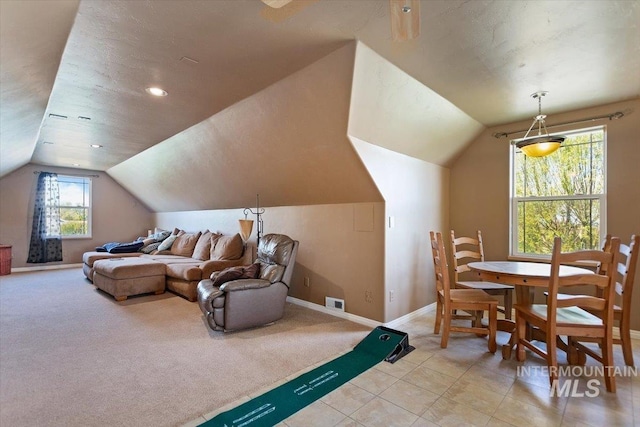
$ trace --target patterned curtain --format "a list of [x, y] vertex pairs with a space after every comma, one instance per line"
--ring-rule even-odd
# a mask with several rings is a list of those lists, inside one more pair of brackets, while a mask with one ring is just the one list
[[41, 172], [38, 177], [35, 201], [32, 230], [28, 258], [27, 263], [42, 263], [58, 261], [62, 261], [62, 242], [60, 228], [59, 186], [56, 173]]

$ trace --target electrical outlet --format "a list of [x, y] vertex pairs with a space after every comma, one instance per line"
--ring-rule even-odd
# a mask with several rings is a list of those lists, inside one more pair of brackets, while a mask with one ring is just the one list
[[308, 277], [304, 277], [304, 286], [306, 287], [310, 287], [310, 278]]
[[389, 301], [392, 302], [394, 301], [395, 297], [395, 292], [394, 290], [390, 290], [389, 293]]
[[370, 303], [372, 303], [373, 299], [372, 295], [372, 291], [370, 290], [366, 290], [365, 293], [365, 302]]

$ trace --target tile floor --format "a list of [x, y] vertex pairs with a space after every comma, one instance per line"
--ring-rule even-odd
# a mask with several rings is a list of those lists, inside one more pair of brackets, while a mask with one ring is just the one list
[[[602, 377], [571, 377], [578, 379], [576, 392], [584, 397], [550, 396], [548, 377], [539, 367], [546, 366], [540, 358], [528, 351], [525, 363], [503, 360], [499, 351], [493, 354], [487, 352], [486, 339], [463, 333], [452, 333], [447, 349], [440, 349], [440, 336], [433, 334], [434, 315], [429, 313], [393, 328], [408, 333], [410, 342], [416, 349], [393, 365], [384, 361], [280, 423], [278, 427], [351, 426], [383, 427], [398, 426], [428, 427], [432, 426], [640, 426], [640, 377], [622, 376], [616, 378], [617, 394], [607, 393], [602, 380], [595, 397], [587, 397], [596, 393], [587, 383], [590, 378], [597, 379]], [[194, 426], [253, 397], [249, 396], [227, 407], [221, 408], [187, 425]], [[616, 366], [624, 366], [620, 346], [614, 346]], [[636, 363], [640, 363], [640, 343], [634, 341], [634, 356]], [[517, 366], [532, 367], [528, 375], [518, 375]], [[508, 338], [507, 334], [499, 333], [498, 344], [504, 344]], [[566, 365], [566, 359], [559, 357], [560, 365]], [[254, 396], [262, 394], [267, 390], [259, 390]], [[600, 366], [590, 360], [587, 365]], [[281, 382], [298, 376], [301, 372]]]

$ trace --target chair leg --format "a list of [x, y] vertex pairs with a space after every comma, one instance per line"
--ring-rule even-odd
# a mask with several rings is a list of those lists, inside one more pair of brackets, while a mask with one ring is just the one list
[[436, 316], [434, 328], [434, 334], [439, 334], [440, 332], [441, 321], [442, 321], [443, 304], [439, 296], [438, 295], [437, 299]]
[[473, 315], [472, 326], [474, 327], [482, 327], [482, 323], [481, 321], [483, 317], [483, 311], [479, 310], [475, 310], [475, 311], [469, 313]]
[[513, 291], [511, 290], [506, 290], [505, 294], [504, 295], [504, 300], [505, 318], [510, 320], [512, 318], [513, 296]]
[[549, 368], [549, 377], [550, 385], [553, 386], [554, 381], [557, 381], [558, 375], [557, 347], [556, 336], [551, 337], [547, 334], [547, 346], [546, 350], [547, 356], [547, 364]]
[[624, 359], [626, 365], [632, 367], [634, 366], [633, 353], [630, 334], [630, 324], [623, 324], [626, 322], [621, 322], [620, 327], [620, 336]]
[[489, 323], [488, 328], [489, 326], [488, 348], [490, 353], [495, 353], [497, 348], [496, 342], [497, 320], [497, 306], [489, 306]]
[[567, 336], [567, 342], [565, 351], [566, 351], [567, 356], [567, 360], [570, 366], [571, 365], [577, 365], [578, 363], [578, 350], [576, 346], [575, 341], [571, 336]]
[[442, 332], [441, 343], [441, 348], [447, 348], [449, 335], [450, 331], [451, 321], [451, 310], [445, 310], [442, 328], [443, 328]]
[[525, 320], [522, 316], [519, 316], [516, 310], [516, 326], [515, 330], [516, 352], [516, 360], [522, 362], [525, 360], [525, 349], [522, 343], [526, 336], [526, 332], [527, 324]]
[[614, 366], [613, 355], [613, 338], [611, 332], [611, 328], [608, 328], [607, 332], [605, 332], [605, 336], [602, 342], [602, 359], [605, 372], [605, 383], [607, 391], [612, 393], [616, 392], [615, 376], [613, 375], [613, 371], [612, 367]]

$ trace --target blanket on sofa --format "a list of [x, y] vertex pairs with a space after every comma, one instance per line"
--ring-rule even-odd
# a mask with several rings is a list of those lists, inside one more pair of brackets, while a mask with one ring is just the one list
[[96, 247], [96, 251], [100, 252], [117, 253], [130, 253], [137, 252], [144, 246], [144, 242], [139, 240], [134, 242], [124, 243], [114, 242], [106, 243], [102, 246]]

